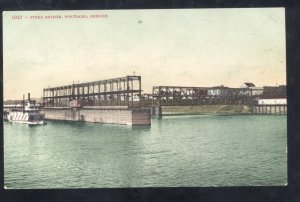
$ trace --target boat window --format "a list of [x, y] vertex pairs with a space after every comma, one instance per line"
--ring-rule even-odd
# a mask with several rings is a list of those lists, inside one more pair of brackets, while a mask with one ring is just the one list
[[34, 120], [34, 116], [32, 115], [30, 115], [29, 118], [30, 122], [32, 120]]

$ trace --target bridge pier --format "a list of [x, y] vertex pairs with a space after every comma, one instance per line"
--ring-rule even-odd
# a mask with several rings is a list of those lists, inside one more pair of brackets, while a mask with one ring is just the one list
[[151, 125], [151, 119], [150, 110], [147, 108], [131, 108], [119, 106], [106, 106], [98, 107], [92, 106], [88, 107], [89, 106], [81, 108], [74, 109], [67, 107], [46, 107], [42, 110], [45, 115], [45, 119], [51, 120], [72, 121], [81, 121], [97, 123], [106, 123], [126, 125]]
[[160, 106], [152, 106], [151, 109], [151, 115], [157, 116], [160, 117], [162, 116], [162, 107]]

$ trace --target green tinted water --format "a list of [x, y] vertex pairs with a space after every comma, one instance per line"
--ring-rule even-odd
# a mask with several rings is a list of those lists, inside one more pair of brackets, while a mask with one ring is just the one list
[[59, 122], [48, 122], [46, 126], [31, 127], [22, 124], [12, 123], [4, 123], [4, 183], [7, 188], [69, 188], [76, 187], [80, 188], [105, 187], [170, 187], [237, 186], [266, 185], [284, 185], [287, 181], [287, 158], [286, 154], [287, 136], [287, 123], [286, 116], [213, 116], [195, 115], [193, 116], [165, 116], [160, 119], [152, 119], [152, 127], [134, 127], [104, 124]]

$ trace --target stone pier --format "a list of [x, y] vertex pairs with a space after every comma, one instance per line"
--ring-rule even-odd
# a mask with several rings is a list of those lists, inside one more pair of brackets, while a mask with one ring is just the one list
[[45, 119], [51, 120], [72, 121], [82, 121], [100, 123], [106, 123], [128, 125], [151, 125], [151, 110], [148, 108], [129, 108], [125, 106], [104, 106], [102, 107], [86, 107], [80, 108], [58, 107], [44, 107], [43, 111], [45, 115]]

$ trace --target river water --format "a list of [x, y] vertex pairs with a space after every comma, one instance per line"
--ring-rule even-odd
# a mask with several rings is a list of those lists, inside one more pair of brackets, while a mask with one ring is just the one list
[[129, 187], [196, 187], [219, 186], [254, 186], [284, 185], [287, 181], [287, 156], [286, 152], [287, 140], [287, 116], [246, 115], [242, 116], [190, 115], [183, 116], [164, 116], [160, 119], [153, 117], [151, 127], [136, 127], [94, 123], [77, 123], [48, 121], [48, 125], [35, 127], [14, 123], [4, 123], [4, 183], [7, 188], [19, 189], [28, 188], [74, 188]]

